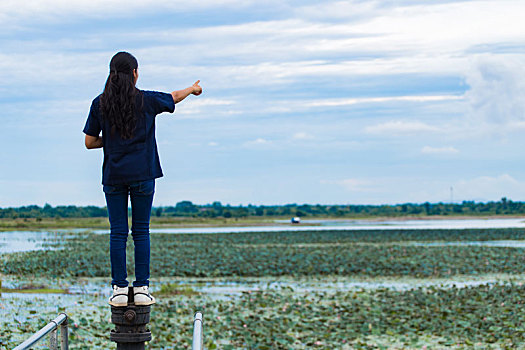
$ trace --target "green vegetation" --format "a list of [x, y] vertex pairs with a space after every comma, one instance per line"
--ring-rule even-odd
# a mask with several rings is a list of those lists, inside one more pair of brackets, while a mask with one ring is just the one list
[[[520, 248], [473, 246], [414, 246], [405, 241], [463, 241], [525, 239], [525, 229], [471, 229], [467, 230], [423, 230], [327, 231], [219, 234], [153, 234], [151, 246], [151, 273], [155, 276], [211, 277], [228, 276], [305, 276], [318, 275], [444, 277], [460, 274], [473, 275], [492, 273], [522, 273], [525, 262], [525, 255]], [[109, 239], [107, 235], [85, 233], [76, 235], [56, 244], [59, 249], [5, 254], [0, 257], [0, 272], [5, 274], [30, 276], [35, 275], [54, 277], [68, 276], [75, 277], [106, 277], [109, 272]], [[133, 267], [131, 238], [128, 242], [128, 266], [131, 274]]]
[[[109, 229], [109, 220], [105, 217], [81, 218], [68, 218], [54, 217], [41, 219], [35, 218], [6, 218], [0, 219], [0, 231], [22, 230], [45, 229], [68, 229], [79, 228], [84, 229], [88, 228], [93, 229]], [[264, 219], [252, 217], [240, 218], [223, 218], [219, 217], [215, 218], [195, 217], [151, 217], [150, 227], [155, 228], [178, 227], [229, 226], [256, 226], [261, 225], [274, 224], [273, 219]]]
[[[152, 209], [152, 217], [160, 219], [167, 218], [170, 224], [177, 223], [176, 218], [221, 218], [225, 219], [238, 218], [255, 218], [260, 219], [289, 218], [293, 216], [317, 218], [355, 218], [443, 216], [480, 216], [503, 215], [525, 215], [525, 202], [515, 202], [502, 197], [501, 201], [495, 202], [479, 203], [468, 201], [460, 203], [425, 203], [419, 204], [409, 203], [393, 205], [313, 205], [309, 204], [265, 205], [255, 205], [239, 206], [223, 205], [219, 202], [203, 205], [196, 205], [189, 201], [182, 201], [173, 206], [157, 207]], [[71, 206], [61, 206], [53, 207], [47, 203], [44, 207], [34, 205], [15, 208], [0, 208], [0, 219], [34, 219], [37, 223], [46, 219], [57, 218], [82, 218], [107, 217], [107, 211], [105, 207], [87, 206], [83, 207]]]
[[36, 218], [6, 218], [0, 219], [0, 231], [24, 230], [41, 229], [61, 229], [84, 228], [88, 227], [92, 229], [109, 229], [109, 223], [107, 218], [100, 217], [92, 218], [65, 218], [57, 217], [55, 218], [46, 218], [42, 219]]
[[188, 295], [186, 296], [194, 295], [198, 295], [199, 293], [195, 291], [192, 287], [188, 286], [183, 286], [179, 284], [173, 283], [170, 283], [166, 284], [162, 284], [160, 290], [154, 294], [161, 296], [178, 295]]
[[107, 211], [105, 207], [103, 208], [92, 206], [78, 207], [74, 205], [53, 207], [47, 203], [43, 208], [36, 205], [24, 206], [16, 208], [6, 208], [0, 209], [0, 218], [10, 218], [14, 219], [19, 218], [34, 218], [38, 219], [49, 218], [70, 218], [93, 217], [107, 217]]
[[[222, 234], [152, 234], [152, 275], [164, 281], [154, 293], [160, 301], [153, 307], [150, 328], [154, 335], [149, 349], [190, 349], [193, 317], [195, 310], [203, 310], [205, 322], [205, 344], [207, 349], [417, 349], [424, 348], [512, 349], [525, 347], [525, 326], [523, 271], [525, 256], [522, 248], [447, 245], [441, 246], [414, 245], [413, 243], [506, 240], [525, 240], [525, 229], [467, 229], [463, 230], [402, 230], [324, 231]], [[58, 312], [67, 312], [70, 318], [71, 349], [107, 349], [113, 347], [107, 336], [113, 327], [108, 321], [107, 295], [97, 293], [90, 295], [61, 294], [59, 298], [39, 296], [29, 299], [13, 295], [0, 301], [0, 319], [0, 350], [11, 349], [55, 317]], [[109, 279], [109, 235], [63, 233], [65, 239], [40, 251], [4, 254], [0, 258], [0, 272], [21, 281], [58, 280], [89, 281], [84, 277], [97, 276]], [[462, 288], [434, 284], [403, 291], [383, 288], [365, 289], [335, 287], [321, 291], [315, 289], [315, 284], [329, 284], [338, 279], [361, 280], [385, 276], [394, 280], [400, 277], [423, 278], [427, 281], [444, 281], [452, 275], [482, 280], [488, 276], [506, 275], [502, 282]], [[307, 281], [312, 288], [275, 287], [275, 289], [255, 290], [222, 298], [199, 292], [197, 285], [183, 283], [186, 275], [197, 281], [244, 279], [240, 275], [261, 283], [277, 280]], [[131, 243], [128, 251], [130, 274], [133, 266]], [[61, 289], [48, 285], [47, 289]]]
[[[237, 303], [226, 305], [205, 305], [206, 314], [226, 316], [209, 320], [208, 327], [214, 330], [212, 338], [230, 343], [230, 347], [208, 344], [208, 348], [251, 349], [324, 348], [391, 349], [392, 338], [398, 339], [405, 347], [419, 345], [420, 338], [425, 336], [437, 338], [435, 342], [442, 346], [458, 344], [469, 345], [479, 342], [504, 344], [511, 347], [521, 344], [525, 341], [524, 325], [525, 315], [522, 311], [525, 287], [521, 286], [487, 286], [445, 290], [433, 288], [421, 289], [405, 292], [398, 292], [384, 289], [370, 292], [311, 293], [295, 296], [292, 290], [286, 291], [244, 294]], [[382, 347], [376, 342], [367, 339], [387, 335]]]
[[[204, 339], [206, 349], [420, 349], [426, 346], [430, 349], [440, 348], [510, 349], [521, 348], [525, 343], [523, 301], [525, 286], [514, 284], [499, 285], [495, 284], [458, 289], [422, 288], [401, 292], [385, 289], [365, 291], [361, 290], [330, 293], [320, 292], [299, 293], [289, 288], [272, 291], [244, 293], [239, 297], [219, 300], [203, 296], [188, 296], [164, 297], [152, 309], [152, 320], [150, 328], [155, 337], [148, 345], [148, 349], [190, 349], [193, 311], [203, 310], [205, 325]], [[12, 319], [0, 321], [0, 349], [11, 349], [29, 334], [33, 333], [45, 324], [59, 312], [67, 311], [70, 316], [70, 349], [107, 349], [115, 346], [110, 344], [108, 335], [113, 326], [108, 321], [109, 310], [103, 298], [83, 298], [79, 301], [77, 296], [78, 303], [66, 309], [61, 308], [44, 312], [38, 311], [41, 301], [37, 299], [32, 301], [16, 300], [18, 311], [24, 304], [29, 310], [25, 313], [28, 320], [13, 328]]]

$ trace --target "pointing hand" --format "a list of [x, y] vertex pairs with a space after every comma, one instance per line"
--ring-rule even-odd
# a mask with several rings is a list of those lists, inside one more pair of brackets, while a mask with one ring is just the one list
[[200, 81], [201, 80], [197, 80], [192, 86], [193, 87], [193, 91], [192, 94], [197, 96], [201, 94], [202, 92], [202, 87], [199, 85]]

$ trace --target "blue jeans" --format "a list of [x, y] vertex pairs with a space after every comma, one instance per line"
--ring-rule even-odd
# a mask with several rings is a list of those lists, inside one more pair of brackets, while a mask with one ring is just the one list
[[149, 225], [155, 184], [155, 180], [147, 180], [123, 185], [104, 185], [103, 190], [105, 194], [111, 230], [110, 237], [110, 256], [111, 262], [112, 284], [120, 287], [124, 287], [128, 286], [126, 265], [126, 245], [128, 234], [128, 195], [131, 199], [132, 217], [132, 226], [131, 230], [134, 243], [135, 261], [135, 280], [132, 285], [136, 287], [143, 286], [149, 286], [150, 248]]

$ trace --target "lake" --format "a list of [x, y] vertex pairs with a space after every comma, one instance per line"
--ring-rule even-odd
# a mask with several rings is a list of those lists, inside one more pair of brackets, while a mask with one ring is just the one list
[[[284, 220], [275, 220], [277, 225], [267, 226], [217, 227], [163, 228], [151, 228], [150, 233], [187, 234], [239, 233], [254, 232], [286, 232], [309, 231], [313, 230], [320, 231], [349, 230], [401, 230], [436, 229], [467, 229], [477, 228], [481, 229], [500, 228], [525, 228], [525, 218], [511, 218], [509, 219], [458, 219], [436, 220], [392, 220], [378, 221], [356, 220], [303, 220], [301, 224], [290, 224]], [[44, 249], [46, 244], [55, 242], [65, 239], [64, 232], [82, 232], [91, 231], [101, 234], [108, 234], [110, 230], [92, 230], [82, 229], [43, 231], [12, 231], [0, 232], [0, 253], [20, 252]], [[450, 242], [416, 243], [424, 245], [486, 245], [516, 247], [525, 247], [525, 241], [495, 241], [491, 242]]]
[[[275, 220], [282, 225], [268, 226], [216, 227], [182, 228], [153, 228], [149, 231], [153, 233], [171, 233], [176, 234], [191, 233], [196, 234], [201, 233], [205, 234], [214, 233], [233, 233], [256, 232], [311, 231], [311, 230], [322, 231], [345, 230], [390, 230], [445, 229], [494, 228], [525, 228], [525, 218], [514, 218], [510, 219], [461, 219], [439, 220], [391, 220], [379, 221], [357, 220], [303, 220], [301, 224], [293, 224], [283, 225], [289, 221], [279, 220]], [[108, 230], [97, 230], [96, 233], [108, 233]]]
[[[197, 310], [205, 310], [206, 340], [222, 349], [225, 343], [240, 349], [246, 336], [261, 343], [270, 334], [288, 335], [291, 325], [300, 331], [285, 339], [288, 348], [311, 348], [314, 341], [322, 342], [322, 348], [363, 348], [364, 342], [371, 342], [366, 348], [395, 348], [399, 349], [444, 348], [457, 344], [461, 347], [476, 343], [481, 348], [517, 348], [514, 344], [525, 344], [525, 337], [522, 331], [522, 298], [525, 288], [522, 266], [524, 250], [508, 248], [525, 248], [524, 219], [428, 220], [395, 221], [305, 220], [297, 226], [282, 221], [270, 226], [152, 229], [157, 270], [152, 273], [152, 290], [159, 300], [151, 326], [155, 341], [150, 348], [187, 348], [193, 314]], [[108, 244], [107, 230], [97, 231], [101, 236], [89, 235], [89, 240], [69, 239], [93, 230], [17, 231], [0, 233], [1, 252], [58, 249], [52, 252], [14, 254], [6, 260], [7, 275], [2, 276], [3, 288], [43, 287], [66, 290], [69, 294], [24, 293], [11, 290], [0, 295], [0, 329], [12, 330], [4, 336], [10, 349], [60, 312], [67, 312], [71, 318], [70, 342], [76, 346], [90, 342], [90, 350], [111, 348], [107, 335], [110, 331], [107, 298], [110, 292], [108, 254], [99, 254]], [[82, 258], [72, 259], [68, 249], [82, 253]], [[340, 347], [341, 341], [355, 341], [356, 346]], [[497, 329], [498, 339], [486, 328], [504, 325]], [[183, 233], [212, 234], [176, 236]], [[330, 326], [330, 332], [318, 332]], [[354, 230], [379, 230], [358, 232]]]

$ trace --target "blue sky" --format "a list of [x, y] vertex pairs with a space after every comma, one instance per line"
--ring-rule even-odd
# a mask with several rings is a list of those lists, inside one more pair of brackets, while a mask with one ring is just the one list
[[105, 205], [100, 183], [102, 151], [84, 149], [82, 130], [92, 99], [101, 92], [108, 73], [108, 62], [116, 51], [127, 50], [139, 59], [139, 89], [169, 91], [184, 88], [200, 78], [205, 93], [178, 103], [176, 113], [157, 116], [157, 137], [164, 177], [158, 180], [154, 205], [172, 205], [184, 199], [197, 203], [264, 204], [307, 203], [367, 204], [450, 201], [453, 187], [453, 200], [498, 201], [503, 195], [513, 200], [525, 200], [525, 98], [525, 1], [234, 1], [146, 1], [58, 0], [17, 2], [8, 0], [0, 2], [0, 104], [2, 161], [0, 165], [0, 207], [34, 204]]

